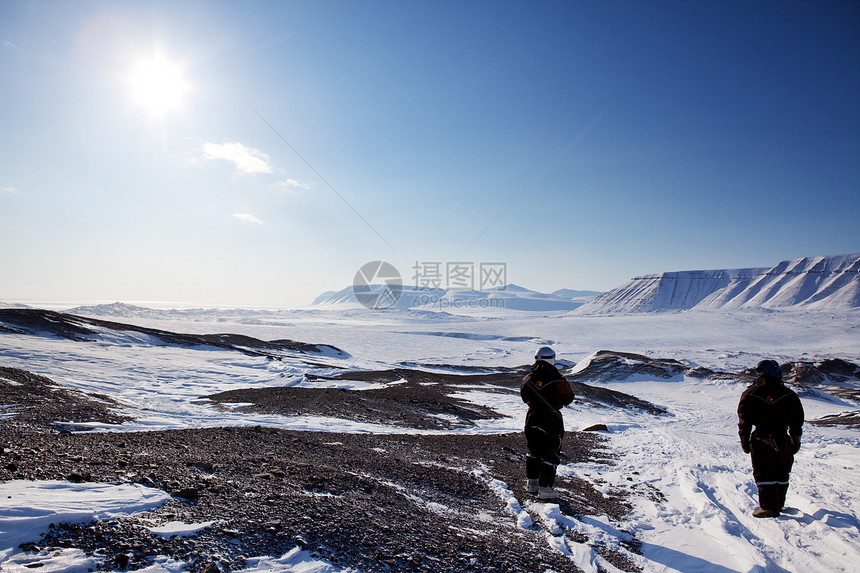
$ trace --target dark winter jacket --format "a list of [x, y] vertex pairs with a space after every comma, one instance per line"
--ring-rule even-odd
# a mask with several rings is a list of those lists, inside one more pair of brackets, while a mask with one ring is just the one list
[[[768, 442], [778, 449], [788, 448], [787, 432], [798, 445], [804, 419], [804, 411], [800, 400], [795, 392], [785, 386], [779, 377], [761, 376], [757, 381], [743, 392], [738, 406], [739, 432], [741, 443], [745, 451], [749, 451], [751, 438]], [[755, 432], [751, 431], [755, 425]]]
[[563, 406], [570, 404], [573, 400], [574, 396], [569, 384], [559, 372], [555, 366], [545, 361], [541, 360], [533, 364], [531, 373], [525, 376], [520, 391], [522, 400], [528, 404], [529, 408], [526, 418], [526, 427], [537, 426], [551, 433], [561, 433], [564, 428], [562, 415], [560, 411]]

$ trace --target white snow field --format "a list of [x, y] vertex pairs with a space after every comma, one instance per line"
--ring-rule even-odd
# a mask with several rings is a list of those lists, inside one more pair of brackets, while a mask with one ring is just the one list
[[[292, 311], [235, 311], [129, 312], [128, 319], [114, 314], [110, 319], [178, 332], [247, 334], [264, 340], [289, 339], [337, 346], [349, 354], [345, 357], [285, 353], [281, 362], [213, 348], [171, 347], [139, 335], [105, 331], [95, 342], [7, 333], [0, 335], [0, 365], [26, 369], [73, 388], [115, 397], [136, 420], [98, 430], [127, 431], [233, 425], [259, 425], [312, 431], [393, 432], [392, 427], [310, 417], [299, 418], [218, 411], [199, 396], [236, 388], [312, 384], [306, 373], [329, 374], [326, 365], [359, 369], [382, 369], [408, 362], [415, 367], [453, 371], [460, 367], [516, 366], [529, 363], [537, 346], [551, 344], [562, 359], [583, 365], [597, 349], [637, 352], [719, 370], [746, 369], [765, 357], [782, 361], [839, 358], [860, 363], [860, 311], [707, 311], [590, 316], [563, 313], [476, 309], [458, 315], [417, 310], [383, 311], [309, 309]], [[665, 407], [670, 414], [661, 416], [575, 404], [563, 410], [567, 427], [573, 431], [601, 421], [610, 428], [608, 446], [617, 456], [617, 465], [575, 464], [561, 466], [558, 472], [587, 480], [603, 491], [630, 490], [633, 511], [622, 523], [601, 515], [563, 516], [556, 505], [515, 499], [507, 483], [489, 483], [509, 509], [511, 522], [527, 528], [534, 514], [546, 527], [546, 542], [585, 571], [616, 571], [585, 544], [575, 543], [561, 531], [571, 529], [613, 545], [632, 536], [641, 542], [641, 556], [631, 556], [646, 572], [860, 572], [860, 434], [857, 429], [805, 425], [803, 443], [793, 471], [786, 512], [777, 519], [756, 520], [750, 514], [758, 505], [749, 460], [738, 445], [735, 408], [744, 385], [730, 380], [708, 381], [680, 376], [671, 380], [628, 379], [603, 384]], [[69, 509], [92, 492], [74, 484], [36, 483], [25, 486], [52, 492], [52, 497], [23, 498], [24, 486], [13, 482], [0, 485], [0, 570], [24, 571], [27, 557], [15, 549], [22, 532], [37, 542], [45, 514], [69, 514], [69, 519], [102, 518], [142, 510], [138, 499], [145, 491], [99, 490], [107, 509], [95, 504], [86, 517]], [[457, 394], [507, 415], [460, 432], [519, 432], [526, 410], [516, 392], [501, 394], [458, 388]], [[248, 571], [342, 571], [297, 549], [286, 555], [250, 559]], [[803, 396], [807, 420], [860, 408], [857, 403]], [[86, 571], [93, 559], [70, 550], [51, 558], [43, 571]], [[145, 570], [149, 573], [178, 572], [185, 566], [164, 557]], [[153, 524], [189, 536], [208, 524]], [[2, 413], [12, 416], [15, 405], [0, 403]], [[339, 381], [340, 386], [361, 389], [364, 383]]]

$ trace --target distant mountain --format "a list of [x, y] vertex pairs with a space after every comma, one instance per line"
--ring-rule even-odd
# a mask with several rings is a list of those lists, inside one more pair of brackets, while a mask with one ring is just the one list
[[165, 311], [118, 302], [114, 303], [74, 307], [65, 311], [67, 314], [86, 316], [98, 316], [120, 318], [131, 318], [162, 319], [169, 315], [169, 311]]
[[745, 309], [755, 308], [776, 309], [838, 310], [860, 307], [860, 254], [811, 257], [782, 262], [771, 268], [757, 268], [669, 272], [638, 277], [619, 287], [596, 297], [576, 310], [577, 314], [601, 314], [688, 310]]
[[346, 301], [337, 300], [342, 296], [346, 296], [346, 291], [352, 289], [344, 289], [341, 291], [326, 291], [317, 296], [312, 302], [311, 305], [328, 304], [333, 304]]
[[550, 294], [558, 297], [572, 300], [576, 302], [584, 303], [603, 293], [602, 291], [579, 290], [565, 289], [560, 289]]
[[[433, 300], [439, 300], [447, 291], [440, 289], [420, 289], [413, 286], [403, 285], [399, 298], [390, 308], [397, 309], [417, 308], [422, 307], [424, 303]], [[352, 308], [362, 306], [355, 294], [353, 286], [349, 286], [337, 291], [327, 291], [318, 296], [311, 304], [315, 306]], [[387, 285], [377, 284], [368, 285], [370, 290], [365, 295], [370, 296], [375, 294], [382, 297], [387, 296], [389, 292]]]
[[[483, 291], [467, 290], [424, 289], [405, 284], [398, 300], [391, 308], [396, 309], [448, 310], [490, 308], [502, 308], [511, 310], [553, 312], [574, 310], [583, 304], [586, 300], [577, 300], [572, 297], [542, 293], [512, 284]], [[313, 301], [312, 306], [328, 306], [353, 307], [360, 304], [353, 291], [353, 287], [349, 286], [339, 291], [329, 291], [322, 294]], [[385, 285], [371, 285], [371, 292], [383, 295], [386, 289]], [[593, 291], [568, 291], [576, 293], [590, 293]]]
[[179, 320], [209, 322], [241, 322], [249, 324], [262, 323], [279, 315], [288, 315], [291, 311], [283, 309], [225, 308], [209, 308], [205, 307], [160, 309], [139, 306], [118, 302], [114, 303], [86, 306], [82, 306], [66, 309], [62, 312], [75, 315], [91, 317], [102, 317], [128, 319], [165, 320]]

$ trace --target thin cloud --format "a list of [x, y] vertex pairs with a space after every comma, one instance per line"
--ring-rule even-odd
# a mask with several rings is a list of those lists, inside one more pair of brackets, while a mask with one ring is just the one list
[[244, 221], [256, 224], [263, 225], [266, 223], [254, 216], [250, 214], [244, 213], [234, 213], [233, 216], [234, 217]]
[[288, 178], [284, 181], [279, 182], [278, 184], [285, 187], [295, 188], [307, 190], [311, 189], [311, 184], [304, 182], [299, 181], [295, 179]]
[[7, 193], [16, 194], [20, 192], [15, 188], [10, 186], [2, 186], [4, 187], [0, 187], [0, 193]]
[[16, 45], [10, 41], [6, 40], [5, 39], [2, 43], [3, 47], [12, 49], [16, 50], [20, 50], [20, 48]]
[[270, 159], [268, 155], [256, 149], [248, 147], [238, 142], [229, 142], [224, 144], [208, 143], [204, 143], [202, 147], [202, 153], [207, 158], [224, 160], [233, 164], [236, 168], [245, 173], [252, 174], [270, 174], [273, 172], [270, 166]]

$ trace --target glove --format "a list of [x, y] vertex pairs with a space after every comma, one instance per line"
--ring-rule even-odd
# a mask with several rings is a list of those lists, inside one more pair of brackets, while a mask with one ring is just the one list
[[791, 439], [792, 453], [795, 454], [798, 452], [801, 446], [801, 440], [800, 436], [792, 436]]
[[744, 440], [743, 438], [741, 441], [741, 446], [744, 453], [749, 454], [751, 450], [750, 448], [750, 444], [749, 439]]

